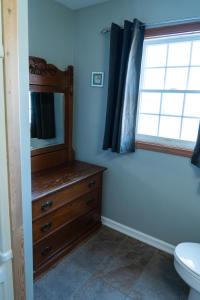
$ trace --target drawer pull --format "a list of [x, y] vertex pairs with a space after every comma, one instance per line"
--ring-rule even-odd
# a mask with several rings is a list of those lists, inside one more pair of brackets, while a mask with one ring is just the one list
[[92, 205], [94, 203], [95, 199], [96, 198], [93, 198], [89, 200], [85, 203], [89, 206]]
[[91, 188], [95, 187], [96, 183], [95, 179], [94, 181], [93, 179], [90, 183], [89, 181], [88, 187]]
[[47, 223], [41, 226], [40, 231], [44, 233], [48, 231], [48, 229], [49, 231], [52, 226], [52, 222], [48, 222], [50, 223]]
[[41, 255], [44, 256], [48, 255], [51, 251], [53, 249], [52, 246], [48, 246], [41, 251]]
[[41, 205], [41, 209], [42, 211], [46, 211], [50, 208], [52, 207], [53, 203], [53, 201], [48, 201], [46, 202]]

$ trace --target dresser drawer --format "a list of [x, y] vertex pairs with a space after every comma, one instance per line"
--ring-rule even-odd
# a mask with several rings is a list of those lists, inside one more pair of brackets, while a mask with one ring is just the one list
[[99, 191], [97, 188], [96, 190], [89, 193], [79, 198], [74, 200], [67, 204], [61, 207], [56, 210], [51, 212], [39, 219], [33, 222], [33, 241], [35, 242], [41, 239], [53, 231], [60, 226], [77, 218], [83, 215], [96, 208], [97, 208], [98, 204], [100, 205], [100, 198]]
[[100, 223], [100, 215], [97, 210], [90, 213], [66, 225], [51, 235], [41, 242], [34, 246], [33, 254], [34, 266], [34, 270], [49, 259], [71, 243], [76, 240], [88, 231], [94, 226]]
[[68, 187], [60, 190], [42, 198], [38, 200], [34, 200], [32, 203], [32, 211], [33, 221], [50, 212], [57, 208], [66, 204], [72, 200], [77, 198], [98, 188], [101, 186], [101, 174], [97, 174], [77, 183], [75, 183]]

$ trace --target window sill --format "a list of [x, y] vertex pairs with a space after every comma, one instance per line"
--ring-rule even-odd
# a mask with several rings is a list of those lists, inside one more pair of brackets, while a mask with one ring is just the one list
[[139, 149], [149, 150], [152, 151], [166, 153], [174, 155], [184, 156], [185, 157], [189, 157], [191, 158], [193, 151], [189, 149], [185, 148], [170, 146], [157, 143], [148, 142], [144, 141], [138, 141], [140, 140], [136, 141], [136, 148]]

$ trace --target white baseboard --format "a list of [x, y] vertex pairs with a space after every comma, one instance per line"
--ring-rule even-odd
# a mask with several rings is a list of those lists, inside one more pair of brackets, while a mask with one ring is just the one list
[[154, 247], [165, 252], [170, 253], [168, 254], [173, 254], [175, 249], [175, 246], [158, 239], [139, 231], [112, 220], [108, 218], [102, 216], [102, 224], [113, 229], [122, 233], [126, 235], [136, 239]]

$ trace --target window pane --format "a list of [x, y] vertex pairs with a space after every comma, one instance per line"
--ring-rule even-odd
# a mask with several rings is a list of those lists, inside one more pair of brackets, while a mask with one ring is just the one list
[[181, 139], [188, 141], [193, 141], [195, 142], [197, 138], [199, 124], [199, 120], [195, 119], [184, 118], [183, 120], [182, 129]]
[[167, 94], [163, 94], [162, 103], [161, 114], [178, 115], [182, 115], [183, 103], [184, 98], [184, 94], [170, 93], [165, 93]]
[[178, 89], [183, 90], [181, 89], [186, 89], [187, 77], [188, 72], [188, 68], [168, 68], [167, 71], [166, 77], [166, 81], [165, 88], [168, 89]]
[[169, 37], [167, 39], [159, 38], [146, 41], [143, 56], [143, 68], [141, 71], [141, 88], [139, 100], [138, 120], [137, 127], [138, 134], [144, 135], [155, 136], [154, 140], [159, 140], [160, 137], [172, 139], [171, 143], [173, 144], [173, 139], [179, 140], [188, 141], [187, 145], [191, 144], [196, 141], [198, 131], [200, 116], [200, 35], [193, 38], [188, 35]]
[[148, 93], [145, 92], [141, 93], [140, 106], [140, 113], [153, 113], [158, 114], [160, 110], [160, 102], [161, 94], [159, 93]]
[[165, 66], [166, 64], [167, 49], [167, 45], [165, 44], [161, 45], [151, 45], [146, 47], [146, 57], [145, 66], [148, 67], [156, 67]]
[[190, 55], [191, 46], [191, 42], [176, 42], [178, 43], [169, 44], [168, 61], [167, 65], [170, 66], [185, 66], [189, 65]]
[[199, 56], [200, 50], [200, 41], [194, 41], [193, 44], [192, 57], [191, 61], [191, 65], [200, 65], [200, 54]]
[[154, 115], [145, 115], [141, 114], [139, 115], [138, 130], [138, 134], [150, 135], [154, 135], [157, 136], [158, 122], [158, 116]]
[[190, 72], [189, 80], [188, 89], [195, 90], [200, 90], [200, 67], [191, 67]]
[[161, 116], [160, 121], [159, 135], [160, 137], [173, 138], [178, 139], [179, 137], [180, 132], [181, 118], [175, 117], [169, 117]]
[[187, 116], [200, 117], [200, 94], [187, 94], [186, 97], [185, 102], [184, 115]]
[[146, 69], [144, 72], [144, 81], [143, 88], [150, 89], [163, 89], [164, 85], [164, 77], [165, 69], [163, 68], [161, 69]]

